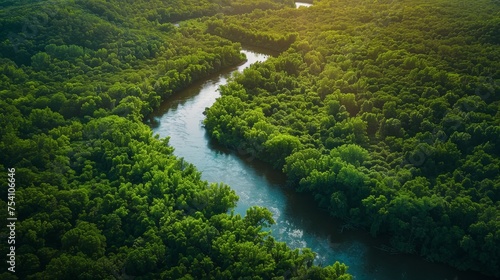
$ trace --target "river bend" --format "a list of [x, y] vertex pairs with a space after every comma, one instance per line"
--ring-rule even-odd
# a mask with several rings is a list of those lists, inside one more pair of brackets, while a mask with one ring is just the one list
[[392, 255], [377, 248], [384, 244], [384, 240], [371, 238], [367, 232], [352, 230], [342, 230], [342, 222], [332, 218], [315, 206], [316, 204], [310, 196], [297, 193], [285, 186], [285, 176], [268, 165], [248, 156], [242, 156], [218, 146], [210, 140], [202, 124], [204, 118], [203, 111], [212, 105], [219, 96], [218, 87], [226, 82], [233, 71], [241, 71], [254, 63], [265, 61], [269, 56], [255, 51], [243, 50], [248, 60], [242, 65], [222, 72], [194, 84], [165, 101], [153, 116], [157, 124], [153, 129], [154, 133], [164, 137], [170, 137], [169, 144], [175, 148], [174, 154], [194, 164], [202, 173], [202, 179], [211, 182], [222, 182], [231, 186], [240, 198], [234, 212], [244, 215], [249, 207], [255, 205], [267, 207], [273, 214], [276, 224], [271, 227], [272, 234], [277, 240], [286, 242], [292, 248], [310, 247], [317, 254], [316, 263], [326, 265], [331, 264], [336, 260], [346, 263], [349, 267], [348, 271], [358, 279], [368, 280], [387, 279], [441, 280], [486, 279], [480, 274], [469, 272], [461, 272], [446, 265], [429, 263], [417, 256], [405, 255]]

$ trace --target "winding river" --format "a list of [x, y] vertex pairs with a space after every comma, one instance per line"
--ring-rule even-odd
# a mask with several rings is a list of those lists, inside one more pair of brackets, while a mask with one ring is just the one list
[[175, 149], [174, 154], [194, 164], [202, 173], [202, 179], [212, 182], [223, 182], [231, 186], [240, 198], [235, 212], [244, 215], [249, 206], [256, 205], [267, 207], [273, 214], [276, 224], [271, 227], [272, 235], [279, 240], [285, 242], [292, 248], [311, 247], [317, 254], [316, 263], [324, 265], [332, 264], [336, 259], [349, 265], [349, 271], [357, 279], [394, 279], [437, 280], [488, 279], [481, 275], [471, 272], [462, 272], [445, 265], [429, 263], [417, 256], [405, 255], [393, 255], [377, 249], [387, 241], [380, 238], [372, 238], [367, 232], [352, 230], [342, 230], [342, 222], [332, 218], [315, 206], [316, 204], [310, 196], [297, 193], [285, 187], [285, 176], [279, 172], [272, 170], [270, 166], [250, 157], [226, 150], [211, 141], [202, 125], [204, 109], [212, 105], [219, 96], [218, 87], [226, 82], [234, 71], [241, 71], [252, 64], [266, 60], [270, 56], [248, 49], [243, 51], [247, 57], [247, 62], [235, 68], [227, 70], [192, 85], [163, 103], [153, 116], [157, 124], [153, 129], [154, 133], [164, 137], [170, 137], [170, 143]]

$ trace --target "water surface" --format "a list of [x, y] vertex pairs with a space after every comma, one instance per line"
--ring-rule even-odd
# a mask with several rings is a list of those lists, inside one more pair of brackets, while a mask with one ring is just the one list
[[295, 4], [296, 8], [303, 7], [309, 7], [313, 5], [314, 4], [302, 2], [295, 2]]
[[153, 131], [163, 137], [170, 136], [170, 145], [175, 148], [174, 154], [194, 164], [202, 173], [202, 179], [212, 182], [223, 182], [231, 186], [240, 198], [235, 212], [243, 215], [250, 206], [257, 205], [267, 207], [273, 214], [276, 224], [271, 227], [272, 234], [280, 241], [284, 241], [292, 248], [311, 247], [317, 254], [316, 263], [326, 265], [332, 264], [336, 260], [346, 263], [350, 267], [348, 271], [358, 279], [374, 280], [379, 279], [450, 280], [488, 279], [476, 273], [461, 272], [443, 264], [432, 264], [417, 256], [405, 255], [392, 255], [377, 248], [387, 243], [383, 238], [374, 239], [366, 232], [359, 230], [342, 230], [343, 222], [332, 218], [316, 206], [314, 200], [308, 195], [297, 193], [285, 186], [285, 178], [282, 173], [272, 170], [270, 166], [251, 157], [226, 150], [210, 140], [202, 124], [204, 118], [203, 111], [212, 105], [219, 96], [218, 87], [226, 83], [232, 72], [241, 71], [253, 63], [266, 60], [269, 56], [255, 51], [243, 50], [249, 60], [238, 67], [224, 71], [205, 80], [196, 83], [167, 100], [153, 115], [157, 124]]

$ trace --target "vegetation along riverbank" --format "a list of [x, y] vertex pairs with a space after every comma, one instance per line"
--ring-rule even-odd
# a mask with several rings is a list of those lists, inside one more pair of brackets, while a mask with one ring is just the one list
[[[391, 251], [417, 254], [429, 260], [500, 277], [500, 64], [500, 2], [493, 0], [466, 2], [459, 0], [391, 0], [367, 1], [327, 0], [315, 1], [313, 7], [296, 9], [293, 0], [84, 1], [80, 0], [18, 1], [0, 0], [0, 168], [7, 179], [8, 171], [15, 167], [16, 272], [0, 271], [0, 279], [228, 279], [352, 279], [346, 264], [314, 265], [314, 253], [306, 248], [293, 250], [264, 230], [274, 222], [270, 210], [251, 206], [244, 216], [230, 213], [239, 199], [229, 185], [203, 182], [195, 166], [175, 156], [167, 139], [156, 138], [143, 122], [160, 103], [193, 82], [242, 62], [241, 42], [281, 52], [279, 56], [250, 67], [220, 89], [222, 96], [207, 112], [204, 124], [212, 138], [229, 147], [246, 151], [284, 171], [292, 188], [313, 194], [318, 204], [334, 216], [345, 219], [349, 226], [363, 228], [375, 235], [389, 235]], [[0, 219], [6, 221], [9, 202], [7, 188], [0, 188]], [[0, 249], [4, 256], [13, 250], [4, 237]], [[4, 225], [1, 236], [9, 234]]]
[[450, 0], [432, 1], [410, 0], [406, 1], [317, 1], [311, 8], [257, 11], [241, 16], [226, 16], [207, 20], [210, 32], [234, 40], [240, 39], [281, 48], [279, 42], [287, 33], [297, 39], [279, 56], [250, 68], [221, 90], [223, 97], [207, 110], [205, 124], [213, 138], [229, 147], [252, 151], [255, 156], [274, 164], [274, 168], [285, 171], [290, 185], [298, 190], [314, 194], [316, 202], [335, 216], [345, 219], [351, 226], [364, 228], [374, 235], [390, 235], [392, 251], [419, 254], [430, 261], [445, 262], [461, 269], [471, 269], [500, 277], [500, 208], [500, 125], [500, 36], [499, 1], [479, 1], [468, 3]]
[[[2, 173], [15, 168], [16, 189], [15, 206], [17, 220], [15, 245], [0, 242], [4, 257], [12, 246], [16, 246], [15, 273], [6, 270], [0, 271], [0, 279], [171, 279], [236, 279], [241, 278], [264, 279], [311, 279], [315, 278], [350, 279], [345, 265], [337, 263], [327, 267], [313, 265], [314, 253], [308, 249], [292, 250], [261, 229], [274, 221], [268, 209], [252, 207], [244, 217], [227, 213], [239, 199], [226, 184], [210, 184], [200, 179], [200, 174], [193, 165], [175, 157], [167, 139], [157, 139], [142, 121], [160, 102], [192, 82], [243, 61], [240, 44], [207, 33], [205, 25], [188, 19], [220, 13], [241, 14], [257, 9], [277, 9], [294, 5], [291, 1], [72, 1], [0, 1], [0, 148]], [[7, 187], [0, 190], [1, 219], [5, 221], [7, 213]], [[171, 22], [188, 20], [177, 27]]]

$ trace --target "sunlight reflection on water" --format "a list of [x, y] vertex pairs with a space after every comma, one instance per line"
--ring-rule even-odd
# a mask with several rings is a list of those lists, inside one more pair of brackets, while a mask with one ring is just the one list
[[[337, 260], [350, 266], [348, 271], [358, 279], [407, 279], [418, 280], [423, 279], [436, 280], [451, 279], [459, 274], [461, 279], [478, 279], [477, 274], [460, 272], [447, 266], [429, 263], [417, 256], [397, 255], [390, 255], [373, 248], [381, 242], [370, 237], [368, 233], [359, 231], [350, 231], [340, 232], [342, 223], [317, 208], [313, 198], [307, 195], [297, 193], [284, 187], [284, 177], [271, 169], [269, 165], [243, 157], [239, 157], [233, 152], [226, 150], [211, 143], [202, 124], [204, 108], [212, 106], [219, 94], [218, 85], [225, 83], [231, 73], [227, 72], [213, 77], [206, 81], [195, 84], [164, 103], [155, 118], [159, 125], [153, 128], [153, 132], [161, 137], [170, 136], [169, 144], [175, 148], [174, 154], [195, 165], [202, 173], [202, 179], [211, 182], [222, 182], [229, 185], [240, 197], [234, 213], [244, 215], [250, 206], [258, 205], [268, 208], [271, 212], [276, 223], [269, 228], [276, 240], [286, 242], [292, 249], [309, 247], [317, 254], [316, 263], [327, 266]], [[269, 56], [245, 50], [248, 61], [236, 68], [240, 71], [252, 63], [266, 60]]]

